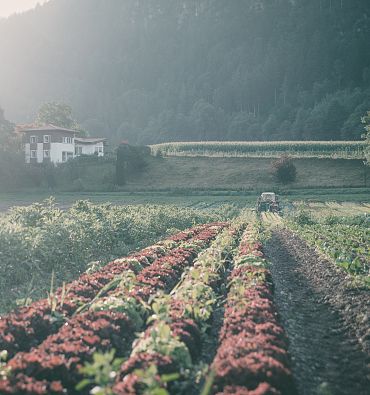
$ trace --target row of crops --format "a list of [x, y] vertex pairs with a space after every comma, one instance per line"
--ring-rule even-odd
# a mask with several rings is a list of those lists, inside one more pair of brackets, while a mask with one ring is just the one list
[[276, 157], [285, 154], [295, 157], [312, 157], [333, 158], [356, 159], [364, 159], [365, 141], [293, 141], [247, 142], [243, 141], [229, 142], [178, 142], [157, 144], [151, 146], [152, 154], [158, 156], [158, 155], [169, 156], [203, 156], [226, 157]]
[[130, 205], [120, 206], [109, 204], [93, 204], [87, 201], [79, 201], [67, 210], [60, 210], [53, 200], [50, 199], [41, 203], [35, 203], [27, 207], [15, 207], [0, 217], [0, 313], [6, 311], [11, 307], [15, 307], [15, 301], [21, 302], [41, 297], [51, 286], [52, 272], [56, 283], [73, 279], [86, 270], [91, 262], [108, 261], [150, 244], [177, 230], [188, 228], [195, 224], [220, 220], [222, 208], [216, 211], [167, 205]]
[[288, 226], [310, 245], [333, 261], [336, 265], [365, 283], [370, 287], [370, 250], [369, 246], [370, 234], [369, 223], [364, 222], [358, 225], [352, 224], [348, 224], [349, 220], [343, 220], [344, 223], [337, 223], [337, 221], [330, 223], [311, 222], [302, 224], [295, 222], [288, 222]]
[[[254, 220], [237, 219], [232, 224], [220, 222], [197, 226], [168, 238], [157, 244], [123, 258], [115, 260], [97, 271], [84, 274], [74, 281], [49, 294], [48, 298], [33, 303], [0, 318], [0, 349], [7, 360], [0, 365], [0, 394], [32, 395], [53, 394], [193, 394], [289, 394], [295, 392], [290, 369], [285, 333], [278, 322], [272, 299], [271, 276], [261, 250], [260, 228]], [[211, 343], [213, 325], [219, 325], [219, 339]], [[225, 294], [226, 298], [223, 316], [216, 320]]]

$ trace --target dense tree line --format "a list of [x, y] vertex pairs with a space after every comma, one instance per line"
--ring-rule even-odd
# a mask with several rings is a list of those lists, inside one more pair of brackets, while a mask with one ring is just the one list
[[0, 102], [14, 121], [30, 121], [43, 101], [63, 101], [72, 106], [81, 125], [92, 134], [105, 136], [116, 142], [126, 138], [132, 144], [182, 140], [359, 139], [363, 131], [360, 119], [370, 107], [370, 2], [366, 0], [81, 0], [52, 0], [32, 11], [0, 22], [0, 44], [2, 56], [0, 67]]
[[367, 147], [365, 149], [365, 156], [366, 160], [365, 164], [369, 166], [370, 166], [370, 109], [362, 119], [362, 123], [364, 124], [365, 133], [361, 136], [364, 138], [367, 143]]
[[4, 110], [0, 107], [0, 150], [4, 150], [8, 148], [12, 137], [12, 133], [14, 129], [14, 125], [9, 121], [5, 118]]
[[15, 125], [8, 121], [5, 117], [3, 109], [0, 106], [0, 193], [8, 190], [15, 189], [24, 183], [28, 184], [33, 175], [24, 167], [24, 155], [21, 151], [18, 139], [14, 136], [14, 127]]

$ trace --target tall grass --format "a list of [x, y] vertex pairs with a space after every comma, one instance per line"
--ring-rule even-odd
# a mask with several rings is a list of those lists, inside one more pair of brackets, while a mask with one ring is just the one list
[[283, 154], [287, 154], [293, 157], [312, 157], [333, 158], [356, 159], [363, 159], [364, 155], [365, 141], [288, 141], [248, 142], [243, 141], [235, 142], [228, 142], [210, 141], [208, 142], [177, 142], [157, 144], [151, 146], [152, 155], [177, 156], [200, 156], [223, 157], [277, 157]]

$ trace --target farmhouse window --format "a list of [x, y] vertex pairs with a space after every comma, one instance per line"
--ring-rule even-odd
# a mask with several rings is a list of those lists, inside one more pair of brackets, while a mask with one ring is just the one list
[[44, 158], [50, 158], [50, 151], [48, 150], [44, 150]]
[[102, 146], [99, 146], [95, 147], [95, 153], [103, 153], [103, 147]]
[[73, 142], [73, 138], [71, 137], [63, 137], [63, 143], [68, 144], [72, 144]]
[[35, 150], [31, 150], [30, 154], [31, 158], [36, 158], [37, 156], [37, 151]]
[[44, 135], [43, 138], [43, 142], [46, 143], [50, 143], [50, 135]]
[[32, 144], [37, 143], [37, 136], [30, 136], [30, 143]]
[[75, 155], [82, 155], [82, 147], [80, 146], [76, 146], [75, 149]]

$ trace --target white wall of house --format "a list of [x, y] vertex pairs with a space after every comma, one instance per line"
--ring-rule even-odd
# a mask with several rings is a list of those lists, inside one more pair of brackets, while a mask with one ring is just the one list
[[41, 143], [37, 143], [37, 163], [42, 163], [43, 161], [43, 144]]
[[25, 161], [26, 163], [30, 163], [30, 143], [26, 143], [24, 146], [25, 152]]
[[31, 150], [31, 143], [24, 143], [25, 157], [25, 162], [30, 163], [35, 161], [42, 164], [45, 159], [56, 164], [65, 162], [70, 159], [82, 154], [85, 155], [92, 155], [96, 154], [99, 156], [104, 156], [104, 142], [98, 142], [94, 144], [83, 144], [76, 142], [73, 138], [71, 143], [62, 142], [64, 143], [51, 142], [48, 150], [44, 151], [44, 144], [41, 142], [36, 144], [36, 149]]
[[58, 143], [51, 143], [50, 148], [50, 161], [54, 163], [61, 163], [65, 161], [67, 156], [65, 154], [63, 158], [63, 152], [69, 153], [68, 156], [72, 155], [72, 159], [74, 156], [74, 144]]
[[[86, 155], [92, 155], [96, 153], [97, 151], [98, 156], [104, 156], [104, 146], [103, 142], [101, 142], [94, 144], [80, 144], [76, 142], [76, 146], [77, 150], [76, 152], [82, 152], [78, 154], [81, 155], [79, 154]], [[79, 149], [80, 147], [81, 149], [81, 150]]]

